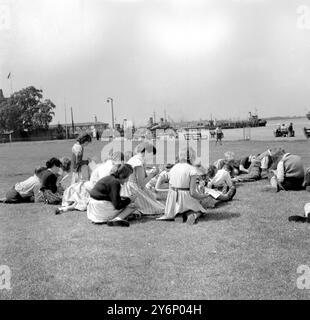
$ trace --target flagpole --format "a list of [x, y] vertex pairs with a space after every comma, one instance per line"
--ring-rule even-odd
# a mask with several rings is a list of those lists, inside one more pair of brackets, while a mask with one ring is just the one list
[[66, 99], [64, 99], [65, 113], [65, 123], [66, 135], [66, 139], [68, 139], [68, 134], [67, 121], [66, 106]]
[[11, 72], [10, 72], [7, 77], [7, 79], [11, 80], [10, 81], [10, 85], [11, 95], [13, 94], [13, 84], [12, 77], [13, 79], [12, 74]]
[[73, 115], [73, 111], [71, 106], [71, 114], [72, 128], [73, 134], [74, 136], [74, 130], [75, 132], [74, 128], [74, 124]]
[[12, 96], [13, 94], [13, 85], [12, 76], [11, 74], [10, 79], [11, 93]]

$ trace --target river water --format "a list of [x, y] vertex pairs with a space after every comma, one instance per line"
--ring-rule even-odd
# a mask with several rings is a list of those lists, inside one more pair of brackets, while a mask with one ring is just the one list
[[[266, 127], [261, 127], [241, 129], [223, 129], [224, 136], [224, 140], [243, 140], [245, 136], [250, 138], [250, 140], [267, 141], [273, 140], [280, 141], [306, 140], [303, 129], [305, 127], [310, 128], [310, 121], [306, 118], [285, 119], [279, 120], [271, 120], [267, 121]], [[281, 124], [285, 123], [288, 126], [291, 121], [293, 123], [293, 127], [295, 131], [295, 137], [284, 137], [286, 138], [281, 137], [275, 138], [273, 131], [277, 126], [277, 124]]]

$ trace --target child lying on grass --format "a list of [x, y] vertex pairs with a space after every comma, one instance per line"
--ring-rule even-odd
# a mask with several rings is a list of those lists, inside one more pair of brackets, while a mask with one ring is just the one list
[[251, 164], [249, 168], [248, 167], [248, 172], [247, 174], [243, 174], [233, 178], [232, 180], [235, 182], [251, 182], [256, 181], [261, 179], [261, 171], [262, 173], [261, 165], [261, 161], [259, 161], [254, 155], [251, 159]]
[[17, 183], [6, 193], [6, 197], [3, 199], [1, 199], [1, 202], [9, 204], [26, 203], [31, 202], [35, 202], [39, 194], [41, 184], [42, 174], [48, 169], [45, 167], [40, 167], [35, 170], [34, 175], [24, 181]]

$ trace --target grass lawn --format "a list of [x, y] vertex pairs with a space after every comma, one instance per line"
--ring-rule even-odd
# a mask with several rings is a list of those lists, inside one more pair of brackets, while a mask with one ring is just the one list
[[[57, 216], [53, 215], [55, 207], [38, 204], [8, 205], [0, 204], [0, 265], [8, 265], [12, 271], [11, 290], [0, 290], [0, 299], [310, 299], [310, 290], [300, 290], [296, 288], [297, 266], [306, 264], [310, 266], [309, 245], [310, 229], [308, 225], [288, 223], [287, 217], [292, 214], [303, 214], [303, 205], [310, 200], [310, 194], [304, 191], [272, 193], [260, 192], [261, 187], [268, 181], [260, 181], [239, 186], [234, 201], [225, 206], [212, 210], [194, 226], [183, 225], [180, 217], [175, 223], [157, 222], [149, 218], [132, 223], [131, 228], [113, 228], [93, 225], [87, 221], [86, 213], [73, 212]], [[70, 155], [72, 141], [2, 144], [0, 148], [0, 197], [13, 184], [28, 177], [38, 165], [43, 164], [51, 156]], [[290, 152], [301, 155], [306, 167], [310, 166], [309, 145], [307, 141], [281, 142], [224, 142], [223, 146], [210, 145], [211, 161], [221, 157], [225, 151], [230, 150], [241, 156], [254, 152], [264, 151], [266, 147], [281, 146]], [[103, 144], [95, 142], [85, 150], [85, 156], [99, 156]]]

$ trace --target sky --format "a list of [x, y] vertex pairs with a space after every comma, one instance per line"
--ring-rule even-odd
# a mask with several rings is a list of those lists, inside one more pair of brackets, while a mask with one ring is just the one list
[[[31, 85], [43, 90], [44, 97], [51, 99], [57, 106], [53, 123], [65, 122], [65, 108], [68, 122], [72, 106], [75, 122], [93, 121], [96, 114], [98, 121], [111, 122], [111, 109], [106, 98], [113, 97], [116, 121], [121, 124], [123, 119], [131, 119], [137, 125], [145, 124], [155, 110], [157, 118], [164, 115], [164, 110], [172, 121], [208, 119], [245, 119], [250, 111], [257, 112], [260, 117], [283, 115], [304, 115], [310, 108], [310, 0], [128, 0], [0, 0], [0, 87], [8, 97], [12, 85], [14, 92]], [[9, 72], [13, 77], [7, 79]]]

